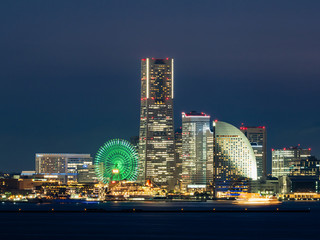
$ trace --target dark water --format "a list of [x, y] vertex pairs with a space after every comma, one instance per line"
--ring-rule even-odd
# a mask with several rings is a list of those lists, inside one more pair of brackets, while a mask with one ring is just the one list
[[49, 209], [64, 210], [98, 209], [102, 208], [110, 210], [129, 209], [159, 210], [182, 209], [189, 210], [202, 209], [254, 209], [287, 209], [298, 210], [311, 209], [310, 213], [190, 213], [0, 213], [0, 239], [82, 239], [320, 239], [319, 229], [320, 221], [320, 202], [284, 202], [278, 205], [264, 206], [239, 206], [227, 201], [213, 201], [211, 202], [183, 202], [179, 203], [153, 202], [115, 202], [95, 204], [33, 204], [21, 203], [17, 204], [7, 203], [0, 204], [0, 210], [7, 209], [25, 209], [42, 210]]

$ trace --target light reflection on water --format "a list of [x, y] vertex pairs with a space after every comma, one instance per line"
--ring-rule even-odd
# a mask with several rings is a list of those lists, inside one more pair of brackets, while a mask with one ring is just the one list
[[209, 201], [207, 202], [111, 202], [95, 204], [36, 204], [20, 203], [14, 204], [6, 203], [0, 205], [0, 209], [59, 209], [78, 210], [86, 208], [101, 208], [110, 210], [129, 209], [175, 209], [224, 209], [241, 209], [245, 208], [252, 209], [290, 209], [294, 210], [311, 209], [311, 213], [182, 213], [75, 213], [0, 213], [1, 239], [74, 239], [195, 239], [318, 239], [318, 219], [320, 215], [320, 202], [286, 202], [276, 205], [263, 205], [239, 206], [230, 201]]

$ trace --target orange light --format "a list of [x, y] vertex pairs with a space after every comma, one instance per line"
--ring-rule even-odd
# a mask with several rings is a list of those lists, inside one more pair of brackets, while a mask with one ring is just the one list
[[119, 173], [119, 170], [118, 169], [114, 169], [113, 168], [112, 173]]

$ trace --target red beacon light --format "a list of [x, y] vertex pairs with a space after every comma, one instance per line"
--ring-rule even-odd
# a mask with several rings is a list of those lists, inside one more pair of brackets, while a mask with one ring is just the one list
[[145, 57], [144, 59], [143, 57], [142, 61], [146, 61]]
[[273, 147], [271, 150], [274, 151]]
[[288, 150], [285, 148], [283, 148], [283, 150]]
[[214, 122], [218, 122], [218, 119], [215, 119]]
[[311, 148], [308, 148], [309, 151], [311, 151]]

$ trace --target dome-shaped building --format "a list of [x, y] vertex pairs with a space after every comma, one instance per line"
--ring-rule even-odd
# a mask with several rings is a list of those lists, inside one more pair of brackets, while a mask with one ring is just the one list
[[228, 123], [219, 121], [213, 122], [215, 141], [215, 176], [216, 190], [227, 191], [229, 190], [231, 185], [235, 186], [235, 182], [239, 181], [241, 179], [248, 179], [257, 180], [257, 172], [256, 159], [251, 145], [249, 141], [245, 135], [237, 128]]

